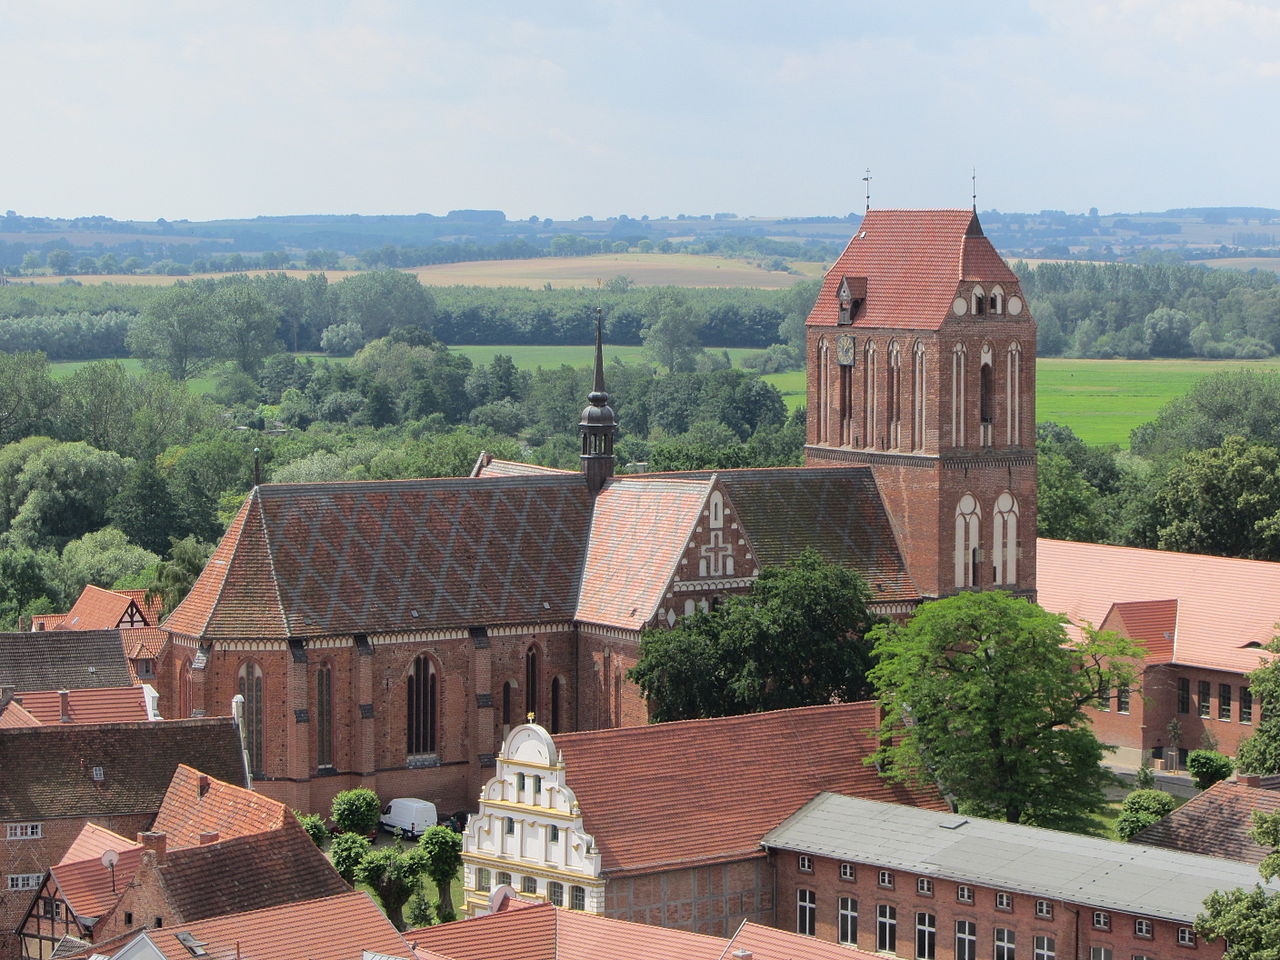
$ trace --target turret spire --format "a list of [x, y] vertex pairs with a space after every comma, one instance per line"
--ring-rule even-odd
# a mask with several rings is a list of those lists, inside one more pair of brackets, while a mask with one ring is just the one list
[[596, 316], [596, 343], [593, 388], [589, 396], [589, 405], [583, 411], [580, 427], [582, 442], [581, 461], [590, 492], [594, 495], [614, 473], [615, 464], [613, 452], [613, 443], [616, 430], [616, 418], [613, 410], [609, 405], [609, 397], [605, 387], [602, 339], [602, 311], [597, 307]]

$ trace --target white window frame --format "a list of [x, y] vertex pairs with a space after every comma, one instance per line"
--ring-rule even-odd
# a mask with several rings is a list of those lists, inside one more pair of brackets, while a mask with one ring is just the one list
[[1196, 934], [1194, 928], [1188, 927], [1179, 927], [1177, 933], [1177, 942], [1179, 946], [1185, 946], [1194, 947], [1197, 945]]
[[1095, 946], [1090, 948], [1090, 960], [1113, 960], [1113, 952], [1111, 948]]
[[24, 822], [6, 824], [6, 839], [11, 840], [43, 839], [42, 822]]
[[955, 928], [955, 957], [959, 960], [976, 957], [977, 929], [976, 922], [965, 920], [957, 920]]
[[[915, 955], [918, 960], [936, 960], [937, 948], [937, 920], [936, 915], [925, 911], [917, 911], [915, 915], [916, 931]], [[931, 949], [922, 950], [922, 938]]]
[[[856, 945], [857, 939], [858, 905], [856, 898], [845, 896], [841, 896], [838, 901], [837, 942], [848, 945]], [[845, 938], [849, 933], [853, 934]]]
[[1135, 918], [1134, 923], [1134, 935], [1139, 938], [1150, 939], [1154, 937], [1154, 926], [1151, 920], [1143, 918]]
[[570, 888], [570, 900], [569, 898], [570, 909], [582, 911], [586, 910], [586, 892], [584, 887], [575, 885]]
[[547, 889], [548, 898], [551, 903], [558, 907], [564, 907], [565, 901], [565, 889], [563, 883], [556, 881], [549, 881]]
[[886, 870], [878, 870], [878, 887], [886, 889], [894, 889], [894, 875], [892, 871]]
[[934, 887], [932, 879], [923, 877], [917, 878], [917, 894], [932, 897], [934, 894]]
[[813, 873], [814, 871], [812, 855], [800, 854], [798, 857], [798, 871], [805, 873]]
[[808, 936], [816, 936], [817, 897], [816, 891], [806, 888], [797, 888], [796, 895], [796, 933]]
[[[877, 921], [876, 936], [877, 952], [896, 952], [897, 932], [896, 907], [891, 904], [877, 904]], [[887, 943], [891, 940], [892, 944]]]
[[1051, 901], [1041, 899], [1036, 901], [1035, 914], [1037, 918], [1048, 919], [1053, 919], [1053, 906]]
[[16, 874], [8, 875], [6, 879], [6, 888], [11, 891], [25, 891], [38, 890], [43, 885], [44, 873], [35, 873], [33, 874]]
[[1013, 910], [1013, 902], [1012, 895], [1006, 892], [996, 892], [996, 909], [1001, 911], [1010, 912]]
[[1033, 960], [1056, 960], [1056, 939], [1045, 935], [1036, 935], [1033, 939]]
[[845, 862], [840, 863], [840, 878], [843, 880], [856, 880], [856, 869], [854, 863]]
[[957, 888], [957, 902], [967, 904], [973, 904], [975, 900], [973, 887], [961, 884]]
[[1111, 928], [1111, 917], [1110, 913], [1102, 911], [1093, 911], [1092, 923], [1093, 929], [1109, 931]]
[[1011, 928], [996, 927], [993, 931], [993, 960], [1016, 960], [1016, 931]]

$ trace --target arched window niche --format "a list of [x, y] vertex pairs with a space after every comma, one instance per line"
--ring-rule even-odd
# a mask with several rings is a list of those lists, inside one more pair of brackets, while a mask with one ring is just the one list
[[410, 756], [436, 754], [438, 748], [439, 674], [435, 661], [429, 654], [423, 653], [416, 657], [406, 679], [407, 695], [407, 752]]

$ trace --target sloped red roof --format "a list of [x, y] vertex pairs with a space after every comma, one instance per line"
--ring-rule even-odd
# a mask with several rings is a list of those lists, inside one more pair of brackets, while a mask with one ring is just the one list
[[1221, 781], [1194, 797], [1165, 817], [1133, 836], [1130, 842], [1222, 858], [1257, 863], [1273, 851], [1258, 844], [1250, 836], [1254, 813], [1280, 814], [1280, 791], [1242, 785], [1235, 781]]
[[55, 629], [98, 630], [114, 629], [118, 627], [121, 619], [134, 601], [132, 597], [89, 584], [85, 586], [75, 603], [64, 619]]
[[[137, 686], [68, 690], [70, 723], [107, 723], [145, 721], [149, 719], [144, 691]], [[42, 724], [60, 723], [62, 718], [61, 692], [57, 690], [24, 691], [16, 695], [24, 707]]]
[[119, 589], [113, 592], [132, 598], [149, 624], [154, 625], [159, 623], [163, 607], [163, 598], [157, 596], [148, 602], [146, 598], [147, 590], [142, 588], [134, 589]]
[[192, 960], [192, 954], [178, 937], [186, 933], [202, 944], [207, 960], [361, 960], [364, 951], [409, 960], [415, 960], [410, 946], [366, 893], [348, 890], [339, 895], [288, 904], [135, 933], [104, 944], [97, 944], [78, 956], [97, 954], [112, 957], [141, 936], [147, 938], [166, 960]]
[[136, 875], [141, 862], [142, 847], [136, 843], [115, 849], [119, 856], [113, 872], [101, 860], [102, 854], [68, 862], [64, 860], [50, 869], [59, 894], [68, 904], [75, 915], [96, 920], [104, 915], [116, 902], [129, 883]]
[[550, 474], [555, 475], [576, 474], [577, 472], [527, 463], [494, 459], [490, 459], [478, 465], [475, 476], [483, 478], [507, 476], [545, 475]]
[[133, 840], [91, 822], [84, 825], [74, 841], [61, 858], [60, 863], [71, 863], [99, 857], [107, 850], [121, 851], [139, 845]]
[[67, 614], [63, 613], [55, 614], [40, 614], [32, 615], [31, 620], [31, 632], [40, 632], [54, 629], [67, 618]]
[[[203, 774], [198, 770], [185, 764], [178, 764], [151, 830], [166, 833], [168, 848], [199, 845], [201, 833], [216, 832], [222, 840], [278, 829], [294, 818], [285, 805], [260, 793]], [[202, 779], [206, 791], [201, 795]]]
[[142, 658], [158, 658], [163, 651], [164, 646], [167, 641], [167, 636], [164, 631], [156, 627], [143, 627], [139, 628], [120, 629], [121, 639], [126, 657], [131, 659]]
[[880, 960], [886, 955], [872, 953], [849, 946], [841, 945], [751, 922], [746, 920], [729, 942], [722, 960], [733, 960], [736, 951], [743, 950], [750, 952], [752, 960]]
[[[1167, 604], [1176, 599], [1176, 625], [1171, 654], [1164, 662], [1243, 673], [1257, 669], [1265, 652], [1258, 648], [1271, 640], [1280, 617], [1280, 563], [1236, 559], [1117, 546], [1042, 539], [1037, 540], [1037, 588], [1039, 604], [1050, 612], [1063, 613], [1076, 624], [1087, 622], [1100, 627], [1115, 604], [1157, 601]], [[1168, 607], [1146, 607], [1138, 620], [1141, 629], [1151, 629], [1157, 611], [1163, 609], [1166, 625]]]
[[866, 278], [866, 299], [853, 321], [854, 327], [897, 327], [936, 329], [945, 321], [960, 283], [965, 280], [1005, 283], [1007, 295], [1019, 281], [981, 232], [976, 213], [970, 210], [872, 210], [867, 213], [853, 238], [827, 275], [807, 323], [811, 325], [836, 325], [838, 321], [838, 288], [843, 278]]
[[1146, 653], [1145, 660], [1150, 663], [1169, 663], [1173, 657], [1177, 624], [1178, 600], [1115, 602], [1100, 626], [1108, 630], [1114, 630], [1141, 644]]
[[950, 809], [936, 788], [914, 787], [890, 782], [864, 762], [875, 749], [879, 704], [869, 701], [710, 719], [559, 735], [554, 738], [566, 767], [566, 783], [575, 793], [584, 816], [584, 828], [595, 837], [605, 874], [617, 875], [760, 855], [760, 838], [823, 790], [937, 810]]
[[11, 729], [40, 726], [40, 721], [16, 701], [10, 701], [0, 708], [0, 729]]
[[585, 565], [576, 613], [578, 620], [638, 630], [653, 617], [684, 551], [711, 486], [708, 479], [620, 479], [606, 485], [596, 496]]
[[579, 475], [266, 485], [254, 489], [190, 594], [165, 623], [166, 630], [194, 637], [262, 637], [404, 630], [573, 618], [590, 514], [590, 496]]

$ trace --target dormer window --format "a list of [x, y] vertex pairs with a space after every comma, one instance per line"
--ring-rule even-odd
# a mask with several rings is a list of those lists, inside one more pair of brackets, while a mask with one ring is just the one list
[[848, 325], [852, 323], [859, 312], [866, 292], [866, 278], [860, 278], [844, 277], [841, 281], [837, 291], [837, 295], [839, 306], [838, 325]]

